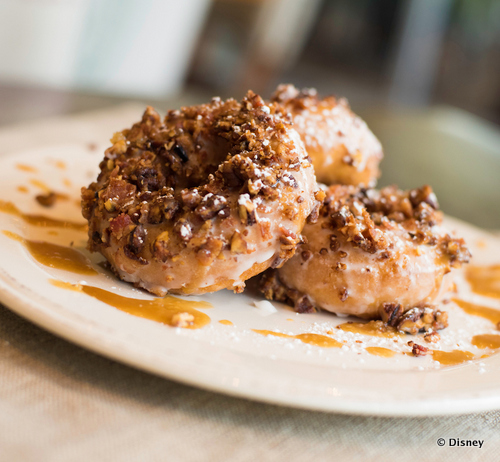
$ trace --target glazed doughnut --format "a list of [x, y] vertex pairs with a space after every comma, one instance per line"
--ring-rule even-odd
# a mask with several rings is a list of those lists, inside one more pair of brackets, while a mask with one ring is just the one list
[[367, 126], [364, 121], [354, 114], [349, 107], [347, 100], [343, 99], [337, 99], [332, 96], [320, 100], [315, 89], [304, 89], [300, 91], [292, 85], [280, 85], [272, 97], [272, 101], [277, 105], [277, 109], [290, 114], [295, 128], [300, 135], [316, 170], [317, 180], [328, 185], [333, 184], [343, 184], [370, 187], [374, 186], [380, 174], [378, 166], [383, 156], [381, 144]]
[[244, 286], [244, 281], [270, 267], [277, 267], [293, 255], [306, 219], [315, 206], [320, 208], [314, 194], [324, 195], [317, 186], [313, 169], [299, 135], [286, 121], [270, 113], [270, 109], [259, 96], [249, 92], [241, 102], [231, 99], [225, 102], [215, 97], [211, 103], [169, 112], [163, 121], [151, 107], [146, 110], [141, 121], [130, 128], [114, 135], [111, 146], [106, 152], [97, 181], [82, 190], [83, 216], [89, 221], [89, 249], [103, 254], [119, 277], [155, 294], [199, 294], [227, 288], [240, 292]]
[[436, 197], [429, 186], [404, 192], [394, 187], [388, 187], [379, 191], [348, 186], [336, 185], [328, 189], [326, 199], [317, 216], [311, 216], [302, 233], [306, 242], [299, 247], [295, 256], [273, 274], [267, 274], [262, 283], [262, 289], [267, 297], [294, 304], [298, 311], [310, 311], [315, 307], [341, 314], [353, 315], [364, 318], [389, 320], [403, 330], [401, 316], [406, 312], [406, 321], [412, 316], [422, 322], [426, 322], [424, 314], [431, 314], [425, 308], [437, 301], [449, 287], [451, 269], [469, 261], [470, 254], [463, 240], [454, 238], [441, 226], [442, 214], [438, 210]]

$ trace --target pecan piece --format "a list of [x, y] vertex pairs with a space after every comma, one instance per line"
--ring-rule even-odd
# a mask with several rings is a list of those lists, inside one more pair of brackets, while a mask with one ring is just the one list
[[412, 349], [412, 354], [416, 356], [424, 356], [432, 353], [429, 349], [421, 345], [414, 343], [413, 342]]
[[227, 201], [225, 197], [220, 195], [215, 195], [209, 192], [202, 200], [200, 204], [195, 210], [195, 214], [197, 214], [202, 220], [206, 221], [216, 216], [218, 212], [225, 208], [227, 205]]
[[137, 254], [141, 252], [145, 245], [146, 235], [147, 237], [147, 231], [142, 225], [138, 225], [129, 235], [129, 243], [130, 249], [133, 253]]
[[57, 198], [57, 194], [53, 192], [50, 192], [46, 194], [37, 195], [35, 199], [41, 205], [45, 207], [51, 207], [55, 205]]
[[439, 333], [432, 331], [434, 332], [429, 332], [424, 335], [424, 340], [429, 343], [435, 343], [439, 341], [440, 339], [440, 337]]
[[382, 320], [392, 327], [396, 327], [403, 312], [403, 310], [400, 304], [392, 303], [383, 303], [381, 313]]
[[251, 226], [257, 222], [256, 217], [256, 205], [252, 202], [249, 194], [241, 194], [238, 199], [238, 210], [241, 222], [246, 225]]
[[156, 259], [160, 261], [165, 262], [171, 255], [169, 248], [168, 250], [169, 235], [168, 231], [164, 231], [157, 237], [153, 245], [153, 254]]
[[247, 253], [248, 247], [246, 240], [243, 237], [241, 233], [237, 230], [236, 230], [233, 235], [231, 239], [231, 243], [230, 246], [231, 252], [237, 254], [243, 254]]

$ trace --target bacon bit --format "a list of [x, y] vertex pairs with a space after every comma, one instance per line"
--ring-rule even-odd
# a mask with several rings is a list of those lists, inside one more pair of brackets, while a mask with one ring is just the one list
[[125, 235], [130, 233], [134, 227], [134, 225], [130, 216], [124, 213], [123, 213], [114, 218], [110, 223], [110, 228], [112, 233], [116, 238], [117, 240], [121, 239]]
[[107, 188], [102, 191], [101, 199], [105, 205], [107, 211], [111, 211], [123, 208], [129, 205], [133, 202], [136, 190], [136, 186], [119, 179], [112, 177]]

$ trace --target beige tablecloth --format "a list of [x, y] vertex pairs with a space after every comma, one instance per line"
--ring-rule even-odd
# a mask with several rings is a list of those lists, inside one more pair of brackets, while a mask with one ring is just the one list
[[[35, 326], [0, 305], [0, 461], [157, 461], [282, 461], [364, 460], [385, 461], [475, 461], [500, 460], [500, 433], [496, 427], [500, 419], [500, 412], [438, 418], [388, 418], [352, 416], [303, 411], [256, 403], [200, 390], [150, 375], [93, 354], [56, 337]], [[138, 108], [129, 106], [107, 111], [0, 130], [0, 149], [2, 153], [53, 143], [100, 141], [138, 116]], [[484, 440], [483, 447], [448, 447], [448, 438]], [[446, 438], [446, 447], [438, 447], [437, 438]]]

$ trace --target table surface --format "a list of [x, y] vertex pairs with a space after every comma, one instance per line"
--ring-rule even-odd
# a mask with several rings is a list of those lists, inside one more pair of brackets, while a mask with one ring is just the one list
[[[120, 460], [218, 461], [277, 460], [297, 461], [350, 460], [399, 461], [404, 460], [447, 461], [463, 460], [474, 461], [498, 460], [500, 411], [438, 418], [399, 418], [365, 417], [304, 411], [252, 402], [197, 389], [142, 372], [96, 355], [44, 331], [0, 305], [0, 457], [0, 461], [79, 461]], [[55, 126], [46, 116], [64, 116], [58, 122], [99, 120], [100, 130], [104, 131], [123, 114], [131, 113], [131, 106], [81, 115], [69, 115], [84, 109], [98, 109], [124, 102], [120, 99], [0, 86], [0, 125], [0, 152], [7, 153], [54, 141], [56, 133], [49, 128]], [[483, 447], [438, 447], [437, 438], [469, 440], [484, 440]], [[160, 103], [164, 108], [189, 103], [197, 98], [180, 95], [178, 99]], [[79, 141], [80, 134], [69, 129], [62, 135], [68, 140]]]

